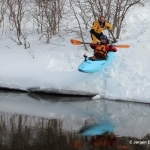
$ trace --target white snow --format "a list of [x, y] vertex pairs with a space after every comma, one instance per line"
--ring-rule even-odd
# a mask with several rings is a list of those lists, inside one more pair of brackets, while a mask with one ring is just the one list
[[[150, 67], [149, 63], [150, 57], [149, 39], [150, 31], [150, 7], [149, 3], [144, 7], [137, 7], [128, 14], [126, 18], [126, 24], [122, 31], [121, 36], [117, 44], [127, 44], [131, 47], [127, 49], [119, 48], [117, 53], [115, 53], [115, 57], [110, 65], [99, 72], [90, 74], [86, 73], [82, 73], [77, 70], [78, 66], [82, 62], [83, 58], [83, 54], [86, 52], [88, 56], [93, 55], [93, 50], [89, 48], [88, 52], [84, 50], [82, 46], [75, 46], [70, 43], [70, 39], [74, 39], [76, 37], [73, 35], [65, 35], [62, 40], [58, 35], [52, 39], [51, 44], [46, 44], [43, 42], [37, 40], [39, 35], [31, 37], [30, 38], [31, 47], [29, 49], [25, 50], [23, 46], [19, 46], [14, 42], [7, 37], [1, 36], [0, 45], [0, 87], [4, 87], [14, 89], [19, 89], [27, 91], [42, 91], [51, 93], [52, 92], [68, 94], [94, 95], [98, 95], [106, 99], [111, 99], [116, 100], [116, 99], [128, 101], [150, 102]], [[89, 36], [89, 40], [91, 40], [90, 35]]]

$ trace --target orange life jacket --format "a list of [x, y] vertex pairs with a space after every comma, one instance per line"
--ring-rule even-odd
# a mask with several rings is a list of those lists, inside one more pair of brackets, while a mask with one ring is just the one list
[[95, 51], [94, 51], [96, 55], [98, 55], [102, 57], [102, 58], [106, 58], [107, 54], [107, 51], [105, 45], [103, 45], [99, 44], [95, 49]]

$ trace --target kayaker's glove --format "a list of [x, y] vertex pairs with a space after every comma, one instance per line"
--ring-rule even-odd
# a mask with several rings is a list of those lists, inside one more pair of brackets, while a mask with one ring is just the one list
[[83, 57], [87, 58], [86, 52], [83, 56]]
[[111, 45], [109, 45], [109, 49], [111, 50], [108, 51], [114, 51], [113, 48], [113, 46]]

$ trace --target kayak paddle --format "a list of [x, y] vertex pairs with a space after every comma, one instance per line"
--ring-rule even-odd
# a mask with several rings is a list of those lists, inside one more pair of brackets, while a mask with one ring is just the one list
[[[81, 41], [73, 39], [71, 39], [70, 42], [74, 45], [88, 44], [91, 44], [89, 43], [81, 42]], [[122, 45], [112, 45], [119, 48], [129, 48], [131, 46], [124, 44], [120, 44]]]

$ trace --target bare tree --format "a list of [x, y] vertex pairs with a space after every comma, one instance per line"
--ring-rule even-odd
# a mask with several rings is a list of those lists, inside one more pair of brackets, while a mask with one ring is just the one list
[[23, 29], [22, 32], [22, 37], [24, 41], [24, 48], [26, 49], [30, 48], [30, 44], [31, 43], [27, 42], [27, 38], [28, 34], [26, 29]]
[[10, 38], [14, 41], [19, 45], [20, 45], [24, 44], [22, 42], [22, 37], [24, 37], [22, 30], [23, 20], [24, 19], [26, 14], [29, 13], [28, 4], [28, 0], [11, 0], [7, 1], [7, 2], [9, 14], [9, 26], [11, 31], [15, 31], [17, 38], [17, 40], [13, 39], [15, 38], [11, 36]]
[[36, 20], [38, 33], [42, 33], [42, 35], [41, 37], [45, 36], [46, 38], [46, 42], [49, 43], [52, 36], [58, 34], [60, 30], [60, 21], [62, 17], [63, 6], [64, 4], [64, 0], [40, 0], [36, 1], [36, 8], [34, 16], [35, 20]]
[[22, 45], [21, 38], [20, 40], [21, 32], [21, 22], [24, 14], [22, 12], [22, 8], [21, 10], [22, 5], [19, 5], [22, 0], [14, 1], [16, 0], [9, 0], [11, 1], [7, 1], [8, 6], [9, 10], [9, 17], [10, 25], [12, 25], [12, 29], [13, 29], [15, 28], [17, 32], [17, 37], [18, 41], [17, 43], [18, 45]]
[[123, 22], [125, 17], [127, 13], [131, 7], [137, 5], [137, 4], [142, 5], [144, 4], [140, 1], [142, 0], [131, 0], [133, 1], [129, 0], [123, 0], [119, 1], [121, 0], [117, 0], [115, 1], [116, 5], [113, 9], [114, 10], [114, 14], [112, 13], [110, 13], [114, 15], [112, 15], [113, 25], [116, 29], [116, 38], [119, 38]]
[[[4, 17], [6, 13], [7, 8], [6, 1], [5, 0], [1, 0], [0, 3], [0, 28], [2, 27], [2, 23], [4, 27]], [[3, 33], [2, 32], [2, 34], [3, 34]]]
[[43, 8], [43, 4], [42, 6], [43, 1], [42, 0], [39, 0], [35, 1], [36, 4], [34, 12], [35, 11], [33, 14], [33, 16], [36, 20], [37, 28], [38, 33], [42, 33], [43, 29], [43, 25], [39, 22], [43, 22], [44, 17]]
[[[69, 0], [70, 4], [70, 7], [72, 10], [76, 20], [77, 20], [78, 24], [79, 34], [84, 44], [84, 37], [82, 28], [81, 23], [77, 14], [77, 12], [76, 12], [74, 7], [72, 3], [74, 2], [71, 0]], [[85, 50], [87, 50], [87, 48], [85, 44], [84, 45]], [[79, 2], [77, 2], [81, 8], [82, 8], [82, 7]], [[85, 21], [84, 24], [86, 24], [86, 23]], [[83, 19], [84, 21], [84, 18]], [[88, 25], [86, 25], [86, 26], [87, 26]]]

